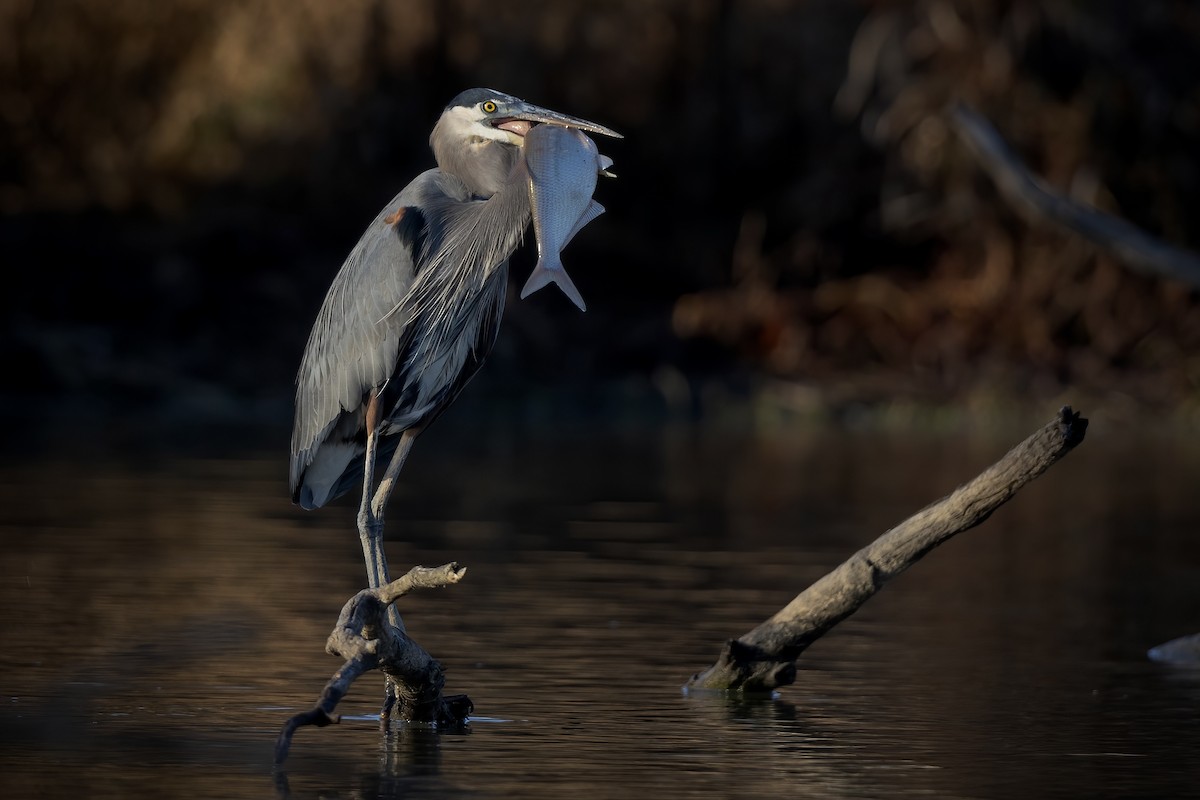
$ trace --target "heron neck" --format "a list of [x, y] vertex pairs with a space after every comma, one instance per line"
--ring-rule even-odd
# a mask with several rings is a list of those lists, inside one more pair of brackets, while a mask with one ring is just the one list
[[434, 154], [440, 169], [460, 179], [474, 196], [484, 199], [490, 198], [502, 189], [508, 180], [518, 160], [520, 149], [513, 145], [485, 139], [480, 139], [450, 147], [438, 146], [439, 140], [435, 140]]
[[531, 219], [531, 210], [527, 171], [522, 160], [518, 160], [510, 168], [501, 185], [482, 205], [480, 233], [489, 239], [495, 248], [494, 253], [503, 257], [497, 262], [489, 265], [488, 274], [510, 256], [519, 244]]

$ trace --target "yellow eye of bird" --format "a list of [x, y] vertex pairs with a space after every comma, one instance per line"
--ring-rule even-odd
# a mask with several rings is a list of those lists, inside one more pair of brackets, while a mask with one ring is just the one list
[[481, 107], [484, 112], [489, 114], [495, 112], [497, 108], [496, 104], [492, 101], [489, 100], [484, 102]]

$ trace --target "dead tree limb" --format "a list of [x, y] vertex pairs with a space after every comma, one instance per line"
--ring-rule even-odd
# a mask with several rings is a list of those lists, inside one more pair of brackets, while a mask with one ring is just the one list
[[795, 681], [795, 661], [806, 648], [865, 603], [882, 586], [946, 540], [983, 522], [989, 515], [1083, 440], [1088, 422], [1065, 406], [1054, 421], [1043, 427], [970, 482], [891, 529], [800, 594], [774, 616], [740, 638], [726, 643], [716, 663], [690, 678], [687, 688], [764, 693]]
[[1011, 150], [997, 131], [984, 117], [964, 105], [951, 108], [950, 116], [958, 133], [979, 164], [990, 176], [1005, 199], [1033, 224], [1049, 221], [1078, 233], [1111, 253], [1120, 261], [1133, 269], [1185, 282], [1194, 287], [1200, 287], [1200, 255], [1165, 243], [1124, 220], [1063, 196], [1049, 187], [1029, 170]]
[[380, 720], [381, 730], [387, 731], [394, 710], [403, 720], [444, 725], [462, 723], [473, 708], [467, 695], [443, 696], [444, 674], [441, 664], [405, 633], [387, 622], [387, 610], [392, 603], [415, 589], [438, 588], [460, 582], [467, 569], [452, 562], [436, 568], [414, 567], [405, 575], [378, 589], [360, 591], [345, 604], [334, 629], [327, 640], [326, 651], [346, 661], [326, 685], [314, 708], [291, 717], [285, 724], [276, 742], [275, 763], [280, 765], [286, 758], [292, 737], [298, 728], [310, 725], [320, 727], [337, 723], [340, 718], [334, 711], [355, 680], [365, 672], [379, 669], [388, 677], [390, 684]]

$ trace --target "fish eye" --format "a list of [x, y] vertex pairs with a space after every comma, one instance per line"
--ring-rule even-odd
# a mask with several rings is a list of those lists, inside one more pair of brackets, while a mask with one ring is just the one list
[[489, 101], [484, 101], [481, 105], [482, 110], [486, 113], [493, 113], [497, 110], [497, 106], [495, 102], [488, 100]]

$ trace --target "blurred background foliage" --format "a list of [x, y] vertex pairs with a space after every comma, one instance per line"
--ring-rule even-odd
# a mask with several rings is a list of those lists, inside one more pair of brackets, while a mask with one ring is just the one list
[[[735, 396], [804, 414], [911, 403], [994, 411], [1063, 399], [1121, 414], [1153, 413], [1200, 421], [1200, 299], [1192, 286], [1136, 273], [1070, 231], [1025, 220], [1007, 206], [946, 121], [947, 104], [964, 101], [987, 117], [1036, 174], [1061, 193], [1111, 212], [1182, 248], [1200, 248], [1200, 6], [1189, 0], [1004, 2], [998, 0], [794, 1], [613, 0], [606, 2], [434, 0], [0, 0], [0, 248], [4, 262], [2, 377], [9, 406], [66, 397], [126, 408], [288, 420], [292, 375], [326, 286], [367, 222], [416, 173], [432, 165], [427, 136], [445, 102], [463, 88], [485, 85], [613, 126], [628, 138], [604, 145], [621, 177], [597, 192], [609, 212], [577, 239], [565, 259], [592, 310], [583, 316], [553, 292], [510, 303], [499, 345], [485, 373], [492, 387], [616, 383], [672, 408], [703, 412], [713, 396]], [[522, 281], [533, 263], [526, 251], [514, 260], [514, 281]]]

